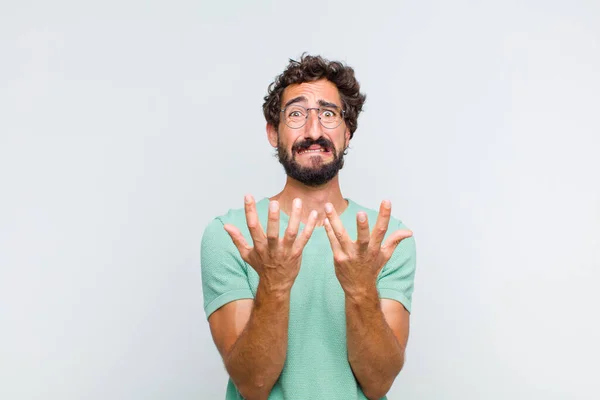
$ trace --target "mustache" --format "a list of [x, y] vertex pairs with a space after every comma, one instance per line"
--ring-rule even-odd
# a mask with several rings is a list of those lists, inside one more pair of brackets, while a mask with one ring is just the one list
[[329, 140], [323, 137], [321, 137], [315, 140], [311, 139], [307, 139], [297, 143], [292, 146], [292, 151], [296, 152], [308, 149], [312, 145], [318, 145], [325, 149], [329, 151], [335, 150], [333, 143]]

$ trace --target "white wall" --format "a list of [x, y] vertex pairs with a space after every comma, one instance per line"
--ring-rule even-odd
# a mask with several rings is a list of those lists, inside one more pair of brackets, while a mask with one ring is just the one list
[[392, 199], [395, 214], [414, 230], [418, 248], [418, 268], [407, 363], [391, 391], [389, 399], [600, 399], [597, 381], [600, 331], [598, 319], [600, 264], [600, 3], [596, 1], [562, 1], [278, 2], [117, 1], [89, 2], [2, 1], [0, 10], [0, 399], [221, 399], [227, 378], [209, 333], [202, 306], [199, 255], [200, 235], [210, 219], [242, 204], [243, 193], [270, 196], [281, 188], [285, 176], [265, 138], [261, 107], [268, 83], [304, 50], [350, 63], [369, 97], [342, 174], [343, 194], [373, 208], [384, 198]]

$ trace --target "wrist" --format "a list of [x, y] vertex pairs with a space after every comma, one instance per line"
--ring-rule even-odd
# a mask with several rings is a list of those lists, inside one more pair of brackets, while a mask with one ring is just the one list
[[270, 301], [284, 301], [290, 298], [291, 292], [292, 284], [269, 284], [262, 279], [260, 279], [257, 288], [257, 292], [256, 297], [262, 299], [267, 299]]
[[345, 298], [346, 302], [357, 304], [374, 303], [378, 304], [379, 300], [379, 294], [375, 283], [370, 284], [366, 284], [350, 287], [344, 288]]

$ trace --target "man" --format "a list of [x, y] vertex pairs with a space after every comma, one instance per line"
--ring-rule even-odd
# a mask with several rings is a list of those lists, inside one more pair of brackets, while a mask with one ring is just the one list
[[343, 165], [343, 157], [357, 126], [357, 119], [365, 100], [352, 68], [314, 56], [303, 55], [300, 61], [291, 61], [286, 69], [270, 86], [263, 107], [267, 123], [267, 136], [287, 174], [286, 185], [280, 193], [257, 202], [247, 194], [244, 209], [232, 210], [211, 222], [204, 232], [201, 249], [201, 263], [205, 309], [213, 338], [230, 376], [226, 399], [261, 399], [338, 400], [384, 398], [403, 365], [409, 329], [409, 317], [415, 270], [415, 246], [412, 234], [400, 221], [392, 218], [390, 201], [383, 201], [378, 213], [342, 197], [337, 174]]

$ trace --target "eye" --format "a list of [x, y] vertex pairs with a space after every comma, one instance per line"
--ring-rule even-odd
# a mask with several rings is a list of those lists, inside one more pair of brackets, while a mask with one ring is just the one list
[[327, 110], [323, 110], [322, 115], [323, 117], [328, 118], [333, 118], [337, 115], [336, 114], [333, 110], [325, 109]]
[[287, 118], [299, 119], [304, 118], [305, 118], [306, 115], [306, 111], [300, 107], [296, 106], [293, 106], [288, 108], [286, 112]]

